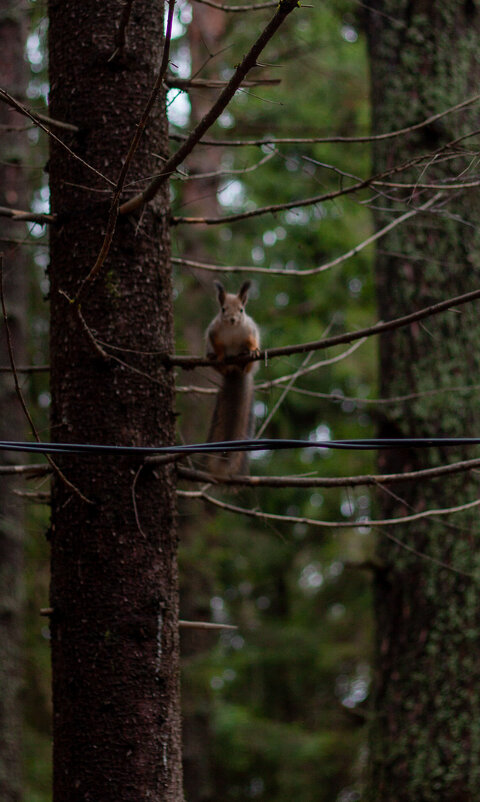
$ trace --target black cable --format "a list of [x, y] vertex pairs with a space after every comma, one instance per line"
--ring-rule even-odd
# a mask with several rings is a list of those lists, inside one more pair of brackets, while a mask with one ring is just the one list
[[480, 445], [480, 438], [470, 437], [436, 437], [434, 438], [402, 438], [334, 440], [312, 441], [307, 440], [273, 439], [226, 441], [188, 445], [158, 446], [148, 447], [87, 444], [48, 443], [10, 441], [0, 441], [0, 450], [34, 453], [85, 453], [144, 456], [226, 452], [231, 451], [255, 451], [305, 448], [348, 450], [374, 450], [402, 448], [423, 448]]

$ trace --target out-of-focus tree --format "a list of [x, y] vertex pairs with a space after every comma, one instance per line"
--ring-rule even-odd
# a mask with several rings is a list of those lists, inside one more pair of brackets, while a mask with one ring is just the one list
[[[480, 772], [478, 757], [479, 658], [480, 619], [476, 597], [480, 556], [476, 542], [478, 511], [468, 505], [478, 497], [478, 479], [474, 472], [394, 486], [391, 493], [380, 495], [381, 517], [389, 518], [423, 510], [468, 506], [454, 517], [430, 517], [395, 528], [395, 541], [380, 538], [378, 554], [384, 565], [375, 584], [376, 642], [375, 724], [372, 729], [370, 799], [383, 801], [476, 799]], [[442, 214], [428, 212], [388, 234], [378, 252], [376, 271], [380, 317], [392, 318], [479, 287], [478, 189], [463, 186], [466, 174], [477, 157], [478, 106], [469, 107], [391, 142], [376, 141], [374, 151], [374, 173], [417, 160], [395, 185], [383, 187], [375, 221], [381, 226], [406, 206], [419, 207], [444, 187]], [[448, 2], [374, 3], [383, 13], [367, 13], [372, 78], [373, 129], [378, 135], [406, 127], [468, 99], [477, 92], [479, 17], [475, 4]], [[386, 408], [379, 432], [383, 437], [479, 436], [478, 376], [478, 302], [382, 336], [380, 354], [381, 394], [397, 400]], [[472, 456], [471, 451], [434, 449], [387, 451], [381, 458], [381, 471], [399, 473], [435, 467]]]
[[[24, 577], [24, 510], [22, 500], [16, 493], [19, 489], [19, 481], [15, 476], [0, 476], [0, 772], [0, 798], [6, 802], [19, 802], [22, 792], [22, 717]], [[0, 248], [2, 263], [2, 281], [8, 319], [9, 341], [5, 325], [1, 325], [0, 348], [0, 438], [24, 440], [25, 420], [17, 395], [13, 375], [7, 368], [10, 363], [9, 347], [18, 364], [25, 364], [25, 343], [27, 291], [27, 251], [21, 247], [22, 231], [6, 217], [0, 217]], [[6, 105], [0, 104], [0, 134], [2, 138], [2, 157], [0, 163], [0, 205], [22, 209], [28, 208], [29, 188], [24, 168], [28, 149], [25, 127]], [[25, 96], [29, 70], [24, 57], [28, 21], [26, 3], [0, 0], [0, 49], [1, 55], [0, 82], [17, 96]], [[0, 467], [12, 464], [12, 454], [1, 452]]]

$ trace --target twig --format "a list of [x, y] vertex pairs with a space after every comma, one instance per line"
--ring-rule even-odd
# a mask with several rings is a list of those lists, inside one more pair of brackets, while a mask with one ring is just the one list
[[44, 241], [31, 239], [27, 237], [20, 239], [14, 238], [0, 237], [0, 242], [10, 245], [21, 245], [36, 248], [41, 247], [48, 248], [48, 243]]
[[453, 572], [467, 577], [474, 578], [475, 574], [463, 571], [452, 566], [438, 559], [418, 550], [395, 537], [394, 535], [387, 531], [381, 533], [401, 548], [423, 559], [438, 565]]
[[73, 151], [60, 139], [51, 131], [44, 124], [40, 118], [40, 116], [33, 113], [24, 106], [3, 89], [0, 88], [0, 100], [3, 100], [17, 111], [30, 119], [50, 137], [69, 153], [72, 157], [78, 161], [89, 170], [93, 172], [103, 180], [111, 185], [115, 184], [95, 168], [84, 160]]
[[42, 504], [49, 504], [51, 501], [51, 492], [29, 491], [23, 491], [14, 489], [13, 491], [14, 495], [25, 499], [32, 502]]
[[45, 464], [35, 464], [31, 465], [22, 465], [0, 466], [0, 475], [22, 475], [26, 478], [41, 477], [51, 473], [51, 467]]
[[[342, 352], [342, 353], [328, 359], [321, 360], [311, 365], [299, 368], [296, 372], [284, 375], [275, 379], [259, 383], [255, 385], [255, 391], [268, 390], [276, 386], [283, 386], [286, 381], [306, 375], [328, 365], [335, 364], [347, 358], [366, 342], [367, 338], [363, 338]], [[297, 389], [292, 384], [291, 389], [295, 391]]]
[[126, 41], [126, 31], [129, 21], [134, 0], [126, 0], [123, 6], [119, 24], [115, 37], [115, 50], [109, 60], [111, 62], [118, 56], [122, 54]]
[[292, 268], [279, 268], [250, 266], [246, 267], [218, 266], [175, 257], [172, 262], [197, 269], [215, 272], [235, 273], [244, 272], [284, 276], [311, 276], [325, 271], [346, 261], [360, 252], [366, 247], [386, 235], [389, 231], [432, 206], [438, 199], [438, 195], [418, 208], [408, 211], [385, 226], [342, 255], [317, 267], [300, 270]]
[[286, 18], [298, 5], [297, 0], [280, 0], [276, 13], [238, 66], [228, 84], [222, 91], [214, 104], [173, 156], [168, 159], [164, 167], [164, 173], [153, 180], [145, 190], [119, 207], [119, 214], [128, 214], [136, 210], [154, 198], [157, 193], [169, 177], [191, 152], [194, 147], [204, 134], [218, 118], [230, 101], [251, 68], [256, 66], [258, 57], [268, 42]]
[[[34, 110], [28, 109], [8, 93], [1, 90], [0, 99], [12, 107], [21, 114], [30, 118], [34, 124], [38, 124], [37, 120], [62, 129], [78, 133], [80, 129], [76, 125], [55, 119], [49, 116]], [[20, 131], [31, 130], [31, 126], [25, 127], [4, 126], [2, 125], [0, 129], [5, 130], [16, 130]]]
[[[33, 366], [16, 366], [17, 373], [25, 373], [30, 374], [40, 372], [47, 372], [51, 369], [49, 365], [35, 365]], [[0, 373], [11, 373], [11, 366], [0, 366]]]
[[[29, 423], [33, 435], [39, 444], [41, 441], [27, 406], [21, 390], [16, 369], [6, 307], [3, 286], [3, 254], [0, 254], [0, 298], [5, 328], [7, 347], [16, 393], [25, 416]], [[93, 504], [93, 502], [83, 495], [79, 489], [71, 483], [49, 455], [45, 455], [47, 460], [59, 478], [63, 481], [65, 485], [84, 501], [89, 504]]]
[[218, 393], [218, 387], [203, 387], [192, 385], [181, 385], [176, 387], [176, 393], [192, 393], [202, 395], [213, 395]]
[[[186, 173], [178, 171], [172, 178], [177, 178], [182, 181], [199, 180], [215, 177], [223, 177], [235, 175], [244, 175], [255, 171], [273, 158], [277, 154], [277, 150], [273, 150], [256, 163], [248, 167], [235, 169], [228, 169], [203, 173]], [[211, 268], [213, 269], [218, 271], [218, 268]]]
[[[219, 630], [237, 630], [238, 626], [225, 624], [202, 621], [191, 621], [179, 619], [178, 624], [179, 628], [190, 629]], [[39, 614], [44, 617], [51, 617], [54, 613], [54, 607], [46, 607], [44, 608], [40, 608]]]
[[[272, 204], [247, 211], [216, 217], [186, 217], [174, 216], [170, 219], [172, 225], [188, 224], [193, 225], [219, 225], [236, 222], [267, 214], [277, 214], [278, 212], [302, 208], [356, 193], [376, 183], [381, 176], [372, 176], [366, 179], [357, 181], [349, 186], [318, 195], [278, 204]], [[439, 193], [424, 206], [406, 213], [397, 221], [393, 221], [368, 241], [374, 241], [386, 233], [400, 222], [431, 207], [440, 197], [442, 193]], [[327, 269], [335, 264], [341, 262], [363, 248], [362, 244], [355, 248], [344, 257], [340, 257], [321, 269]], [[407, 165], [402, 165], [391, 169], [387, 173], [400, 172], [413, 165], [413, 161]], [[426, 158], [423, 156], [414, 161]], [[311, 272], [319, 272], [315, 269]]]
[[194, 1], [226, 12], [236, 12], [253, 11], [276, 7], [278, 4], [277, 0], [267, 0], [265, 2], [249, 5], [236, 5], [238, 6], [218, 3], [213, 0], [196, 0]]
[[[378, 485], [378, 490], [385, 494], [388, 497], [395, 500], [401, 507], [412, 512], [416, 511], [414, 505], [410, 503], [391, 488], [385, 485]], [[433, 520], [438, 522], [443, 528], [457, 532], [461, 532], [465, 533], [465, 528], [452, 523], [447, 522], [441, 519], [432, 518]]]
[[146, 540], [147, 536], [141, 526], [139, 515], [138, 507], [136, 497], [136, 488], [139, 477], [144, 466], [142, 463], [137, 470], [132, 484], [132, 488], [131, 492], [132, 496], [132, 501], [135, 518], [138, 530], [141, 536]]
[[174, 454], [170, 455], [145, 457], [144, 465], [149, 465], [153, 467], [159, 466], [167, 464], [174, 463], [186, 458], [186, 455], [178, 454]]
[[[256, 436], [257, 439], [260, 439], [263, 433], [292, 388], [296, 380], [301, 376], [310, 371], [318, 368], [323, 363], [316, 363], [314, 366], [306, 367], [312, 356], [312, 352], [309, 352], [296, 372], [283, 379], [289, 379], [287, 387], [285, 387], [266, 418], [263, 422]], [[334, 323], [334, 316], [324, 331], [323, 336], [327, 335], [331, 329]], [[361, 342], [355, 344], [358, 348], [361, 344]], [[339, 358], [346, 358], [344, 354]], [[351, 348], [348, 351], [356, 350]], [[327, 361], [326, 359], [323, 364]]]
[[[476, 392], [480, 389], [480, 385], [475, 384], [473, 385], [455, 386], [430, 390], [417, 393], [412, 393], [399, 396], [393, 396], [389, 398], [368, 398], [360, 396], [350, 396], [339, 393], [324, 393], [297, 387], [292, 387], [292, 392], [315, 398], [319, 398], [337, 402], [350, 402], [361, 405], [381, 406], [402, 403], [418, 399], [419, 398], [429, 397], [445, 393], [457, 393]], [[188, 387], [177, 387], [177, 392], [207, 393], [212, 394], [218, 391], [212, 389], [192, 386]], [[271, 382], [266, 382], [256, 385], [256, 390], [267, 389], [274, 383], [281, 384], [289, 377], [285, 376]]]
[[57, 219], [57, 216], [53, 214], [37, 213], [14, 209], [7, 207], [0, 206], [0, 216], [7, 217], [15, 221], [24, 222], [32, 222], [42, 224], [55, 223]]
[[[103, 345], [107, 348], [117, 348], [107, 343], [102, 343], [94, 334], [88, 325], [84, 317], [80, 306], [76, 306], [76, 310], [77, 316], [87, 337], [95, 350], [101, 358], [107, 361], [115, 362], [130, 371], [147, 379], [153, 383], [161, 385], [163, 383], [158, 379], [128, 363], [116, 356], [105, 351]], [[124, 350], [128, 352], [131, 349], [122, 349], [118, 348], [115, 350]], [[63, 293], [67, 297], [65, 293]]]
[[[179, 78], [175, 76], [167, 76], [164, 83], [169, 87], [188, 91], [189, 88], [224, 88], [228, 83], [228, 81], [219, 79]], [[244, 80], [241, 85], [243, 87], [252, 87], [266, 85], [277, 85], [281, 83], [281, 79], [275, 79], [257, 78], [259, 79]]]
[[178, 622], [179, 628], [192, 629], [219, 630], [237, 630], [239, 626], [208, 622], [202, 621], [189, 621], [180, 619]]
[[52, 118], [45, 114], [35, 111], [31, 113], [33, 113], [35, 117], [39, 120], [52, 126], [75, 133], [79, 133], [80, 128], [76, 125], [62, 121]]
[[302, 364], [296, 372], [289, 377], [289, 381], [286, 387], [284, 387], [282, 392], [270, 411], [266, 418], [263, 422], [256, 436], [257, 440], [261, 437], [270, 422], [293, 386], [297, 378], [301, 376], [306, 369], [306, 366], [310, 360], [313, 352], [309, 352], [303, 360]]

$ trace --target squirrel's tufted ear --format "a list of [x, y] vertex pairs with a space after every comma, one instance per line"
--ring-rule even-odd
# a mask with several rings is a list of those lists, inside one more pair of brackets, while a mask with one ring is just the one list
[[238, 296], [244, 305], [245, 304], [246, 304], [248, 296], [248, 293], [251, 286], [251, 281], [247, 281], [242, 284], [242, 285], [239, 291]]
[[214, 281], [213, 283], [217, 291], [217, 294], [218, 300], [221, 306], [224, 304], [226, 294], [223, 285], [218, 281]]

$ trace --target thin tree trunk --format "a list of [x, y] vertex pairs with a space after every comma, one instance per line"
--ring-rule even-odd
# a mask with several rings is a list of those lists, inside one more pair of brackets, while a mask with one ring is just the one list
[[[176, 541], [174, 521], [174, 471], [171, 465], [141, 471], [135, 480], [140, 463], [132, 458], [69, 457], [60, 460], [65, 477], [93, 503], [86, 503], [57, 475], [54, 480], [52, 518], [52, 652], [54, 719], [54, 801], [93, 802], [181, 801], [180, 719], [179, 714]], [[53, 144], [50, 162], [52, 211], [60, 215], [61, 224], [52, 231], [51, 296], [52, 435], [57, 441], [145, 445], [173, 442], [173, 375], [162, 366], [161, 354], [173, 349], [167, 190], [143, 212], [140, 220], [119, 218], [110, 253], [103, 270], [83, 299], [81, 312], [90, 330], [88, 334], [63, 294], [73, 298], [93, 265], [101, 245], [110, 201], [106, 184]], [[81, 131], [67, 140], [74, 150], [97, 169], [115, 180], [160, 66], [163, 36], [163, 4], [157, 0], [137, 0], [133, 6], [123, 53], [111, 60], [121, 7], [115, 0], [60, 3], [50, 0], [50, 38], [51, 116], [78, 125]], [[159, 164], [153, 154], [166, 155], [168, 149], [164, 97], [159, 97], [129, 176], [131, 180], [158, 172]], [[99, 349], [92, 342], [93, 334], [104, 343]], [[123, 362], [104, 357], [102, 350]]]
[[[367, 799], [385, 802], [448, 802], [477, 799], [480, 776], [480, 619], [475, 575], [480, 567], [477, 510], [453, 517], [433, 519], [391, 531], [403, 546], [380, 535], [377, 551], [386, 568], [377, 575], [375, 603], [377, 622], [375, 717], [371, 739], [371, 771]], [[374, 134], [405, 127], [468, 98], [478, 91], [480, 18], [474, 3], [425, 0], [373, 3], [382, 13], [367, 16], [372, 75]], [[381, 396], [420, 393], [417, 400], [389, 405], [381, 430], [381, 436], [469, 436], [480, 432], [480, 412], [477, 391], [421, 396], [422, 392], [477, 383], [480, 364], [479, 306], [475, 304], [383, 336], [380, 348]], [[451, 200], [443, 214], [426, 214], [383, 238], [376, 261], [380, 318], [392, 318], [478, 286], [480, 278], [479, 191], [469, 190]], [[380, 496], [381, 517], [459, 504], [478, 498], [479, 480], [474, 474], [444, 480], [406, 485]], [[449, 116], [412, 135], [375, 145], [373, 172], [435, 150], [480, 125], [477, 108]], [[464, 457], [468, 452], [436, 449], [390, 452], [381, 457], [381, 468], [387, 472], [426, 468]], [[401, 176], [401, 181], [425, 182], [458, 176], [471, 162], [468, 139], [465, 154], [443, 163], [439, 157]], [[391, 202], [392, 190], [377, 205], [391, 210], [376, 213], [380, 226], [404, 205]], [[401, 193], [412, 205], [428, 198], [420, 189]]]
[[[183, 768], [185, 795], [189, 802], [205, 802], [212, 799], [215, 793], [215, 781], [212, 759], [213, 734], [211, 730], [212, 704], [208, 695], [199, 694], [198, 683], [188, 681], [188, 674], [197, 657], [212, 645], [212, 636], [193, 629], [185, 629], [181, 637], [181, 654], [186, 673], [182, 696], [183, 728]], [[208, 554], [211, 543], [210, 518], [206, 521], [200, 533], [197, 520], [193, 526], [188, 515], [181, 518], [180, 536], [185, 556], [181, 568], [181, 604], [182, 618], [197, 620], [210, 620], [210, 598], [214, 593], [210, 566], [208, 560], [188, 559], [198, 538], [202, 539], [204, 553]], [[188, 37], [192, 75], [204, 78], [218, 78], [218, 58], [207, 63], [208, 56], [219, 52], [224, 42], [227, 15], [219, 10], [196, 2], [192, 7], [192, 18], [188, 30]], [[217, 194], [219, 186], [218, 176], [186, 182], [183, 188], [182, 201], [189, 214], [213, 216], [218, 214]], [[204, 403], [201, 396], [195, 398], [195, 414], [187, 414], [181, 424], [181, 434], [187, 443], [207, 440], [208, 420], [212, 412], [212, 403]], [[183, 292], [189, 296], [184, 308], [213, 309], [215, 296], [212, 284], [203, 271], [193, 271], [196, 281]], [[182, 253], [186, 258], [197, 260], [211, 256], [208, 242], [197, 229], [184, 227], [180, 234]], [[215, 173], [221, 169], [222, 148], [203, 148], [193, 153], [189, 161], [191, 173]], [[205, 349], [205, 332], [209, 311], [200, 324], [198, 317], [189, 316], [182, 323], [183, 333], [190, 353], [199, 353]], [[191, 91], [189, 98], [191, 106], [190, 125], [196, 125], [208, 111], [216, 94], [215, 90]], [[212, 375], [199, 370], [194, 378], [196, 384], [212, 387]]]
[[[3, 476], [0, 482], [0, 799], [4, 802], [18, 802], [22, 795], [22, 712], [21, 698], [23, 667], [22, 641], [23, 619], [23, 505], [14, 492], [19, 480]], [[7, 240], [18, 238], [19, 232], [18, 224], [1, 217], [0, 222], [0, 250], [3, 254], [3, 285], [6, 302], [9, 327], [16, 361], [21, 364], [25, 360], [26, 258], [21, 248]], [[0, 0], [0, 25], [1, 85], [8, 86], [12, 94], [21, 97], [25, 94], [29, 71], [24, 58], [26, 35], [26, 6], [14, 0]], [[26, 136], [16, 131], [2, 133], [2, 161], [0, 165], [0, 204], [28, 209], [27, 184], [23, 167], [27, 149]], [[0, 438], [23, 440], [25, 435], [25, 421], [15, 390], [13, 376], [4, 372], [0, 377]], [[21, 118], [2, 104], [0, 110], [0, 126], [22, 126]], [[0, 341], [0, 366], [10, 365], [4, 325], [2, 321]], [[0, 453], [0, 461], [3, 465], [11, 462], [11, 455]]]

